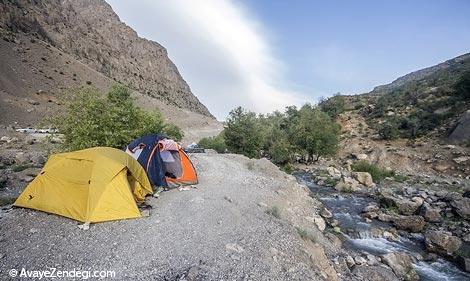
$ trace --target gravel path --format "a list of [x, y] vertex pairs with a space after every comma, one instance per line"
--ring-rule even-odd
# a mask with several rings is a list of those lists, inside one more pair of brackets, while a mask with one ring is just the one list
[[[13, 268], [18, 269], [38, 270], [54, 267], [63, 270], [77, 269], [84, 270], [115, 270], [117, 280], [288, 280], [320, 280], [326, 277], [335, 277], [321, 246], [302, 240], [293, 225], [297, 213], [302, 214], [296, 223], [303, 226], [309, 221], [302, 218], [314, 215], [314, 203], [291, 177], [284, 174], [266, 160], [251, 160], [239, 155], [193, 154], [192, 158], [199, 175], [200, 183], [197, 188], [187, 191], [172, 190], [164, 193], [158, 199], [149, 198], [147, 203], [153, 206], [150, 216], [146, 218], [93, 224], [88, 231], [77, 228], [78, 223], [69, 219], [36, 211], [16, 208], [0, 212], [0, 279], [8, 278], [8, 271]], [[281, 217], [277, 218], [265, 211], [273, 206], [279, 206]], [[308, 225], [312, 230], [315, 225]]]

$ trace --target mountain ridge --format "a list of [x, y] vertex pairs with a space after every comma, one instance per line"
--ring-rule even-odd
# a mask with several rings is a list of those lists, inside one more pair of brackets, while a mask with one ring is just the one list
[[121, 82], [142, 93], [169, 104], [214, 118], [207, 108], [193, 95], [188, 85], [181, 76], [176, 66], [168, 57], [166, 49], [158, 43], [138, 36], [135, 31], [120, 20], [109, 4], [102, 0], [58, 1], [21, 1], [5, 1], [0, 4], [0, 11], [3, 16], [0, 19], [0, 28], [13, 33], [23, 32], [34, 36], [48, 43], [117, 82]]

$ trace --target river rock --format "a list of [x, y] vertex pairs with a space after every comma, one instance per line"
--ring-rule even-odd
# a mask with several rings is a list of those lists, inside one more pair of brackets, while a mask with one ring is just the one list
[[470, 259], [469, 257], [461, 256], [456, 257], [458, 265], [462, 268], [461, 269], [467, 272], [470, 272]]
[[456, 200], [451, 201], [451, 205], [457, 214], [463, 218], [469, 220], [470, 218], [470, 198], [463, 197]]
[[423, 203], [423, 199], [419, 197], [413, 197], [416, 198], [422, 199], [418, 201], [418, 202], [406, 199], [396, 200], [395, 199], [395, 203], [397, 207], [400, 214], [405, 215], [412, 215], [416, 213]]
[[397, 281], [399, 280], [392, 270], [384, 265], [370, 266], [362, 265], [358, 265], [352, 270], [352, 274], [356, 276], [358, 280], [367, 281]]
[[337, 191], [344, 192], [351, 192], [358, 191], [359, 189], [359, 182], [353, 178], [349, 177], [344, 177], [336, 184], [335, 188]]
[[378, 212], [379, 210], [379, 206], [375, 203], [369, 203], [362, 211], [363, 213], [374, 212]]
[[459, 249], [462, 244], [462, 242], [458, 237], [454, 236], [450, 233], [442, 231], [428, 231], [425, 235], [425, 239], [426, 249], [430, 252], [434, 252], [442, 255], [446, 255], [450, 256]]
[[378, 215], [378, 220], [385, 222], [389, 222], [393, 220], [393, 216], [389, 215], [385, 213], [381, 213], [379, 214]]
[[341, 172], [337, 169], [335, 167], [331, 167], [331, 166], [326, 169], [329, 175], [334, 179], [340, 179], [341, 177]]
[[320, 215], [324, 218], [325, 218], [329, 219], [333, 217], [333, 214], [328, 209], [324, 208], [323, 208], [320, 213]]
[[404, 230], [412, 232], [421, 232], [424, 228], [426, 223], [425, 222], [424, 218], [421, 216], [415, 215], [411, 215], [413, 216], [398, 216], [394, 218], [393, 217], [393, 222], [397, 229]]
[[410, 275], [411, 276], [416, 275], [416, 273], [411, 273], [414, 271], [412, 263], [413, 261], [411, 257], [407, 254], [403, 252], [392, 252], [382, 256], [382, 261], [386, 264], [391, 268], [398, 278], [405, 278], [406, 275], [407, 280], [417, 280], [419, 279], [408, 279]]
[[424, 217], [426, 221], [431, 222], [439, 222], [442, 220], [442, 216], [440, 215], [440, 211], [442, 211], [438, 208], [434, 208], [427, 204], [427, 203], [423, 205], [421, 209], [421, 215]]
[[353, 172], [352, 175], [357, 181], [367, 187], [371, 187], [375, 185], [373, 181], [372, 176], [367, 172]]

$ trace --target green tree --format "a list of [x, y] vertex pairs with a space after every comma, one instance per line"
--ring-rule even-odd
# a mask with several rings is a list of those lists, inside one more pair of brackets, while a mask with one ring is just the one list
[[247, 111], [240, 107], [237, 107], [230, 112], [226, 122], [225, 130], [225, 142], [228, 149], [232, 152], [242, 154], [251, 158], [258, 158], [260, 155], [260, 150], [262, 147], [262, 133], [258, 124], [258, 121], [255, 113]]
[[344, 97], [339, 93], [338, 93], [334, 95], [334, 96], [327, 99], [322, 98], [320, 101], [319, 106], [321, 110], [329, 115], [330, 117], [335, 118], [340, 114], [344, 112], [346, 107], [346, 102]]
[[[318, 109], [308, 104], [302, 107], [299, 112], [300, 113], [298, 123], [296, 124], [294, 137], [297, 145], [307, 153], [307, 161], [313, 160], [317, 161], [320, 157], [331, 156], [335, 155], [337, 152], [339, 147], [340, 125], [338, 124], [327, 114]], [[314, 154], [317, 158], [313, 158]]]
[[128, 89], [120, 84], [115, 84], [109, 91], [106, 96], [101, 95], [98, 89], [91, 87], [80, 88], [72, 91], [66, 94], [66, 111], [63, 115], [50, 119], [52, 125], [59, 129], [60, 133], [64, 135], [65, 139], [64, 146], [64, 150], [76, 150], [98, 146], [105, 146], [119, 148], [123, 148], [134, 139], [142, 135], [162, 132], [166, 132], [167, 127], [172, 132], [178, 131], [174, 125], [166, 125], [160, 112], [151, 112], [145, 111], [135, 105]]
[[227, 149], [227, 147], [225, 143], [224, 132], [223, 130], [219, 135], [212, 137], [208, 137], [201, 139], [198, 143], [199, 146], [203, 148], [216, 150], [219, 153], [225, 153]]

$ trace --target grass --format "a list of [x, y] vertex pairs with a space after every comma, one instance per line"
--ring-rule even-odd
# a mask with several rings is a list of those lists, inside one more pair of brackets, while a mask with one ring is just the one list
[[409, 178], [407, 176], [403, 175], [396, 174], [393, 176], [395, 181], [403, 183], [404, 182], [408, 180]]
[[337, 184], [338, 180], [336, 180], [330, 177], [329, 177], [325, 180], [325, 184], [328, 186], [335, 186]]
[[305, 240], [309, 240], [313, 242], [315, 242], [316, 239], [310, 234], [309, 233], [306, 229], [300, 227], [296, 227], [297, 232], [302, 239]]
[[278, 206], [274, 206], [270, 208], [271, 209], [266, 210], [266, 213], [273, 216], [274, 217], [280, 219], [281, 215], [281, 211], [279, 207]]
[[294, 170], [294, 166], [292, 164], [288, 163], [284, 165], [283, 165], [281, 169], [288, 174], [292, 174]]
[[390, 171], [380, 167], [378, 165], [372, 164], [366, 161], [362, 160], [355, 163], [351, 166], [352, 170], [358, 172], [368, 172], [372, 177], [374, 182], [379, 182], [385, 178], [388, 177], [392, 177], [396, 176], [394, 171]]

